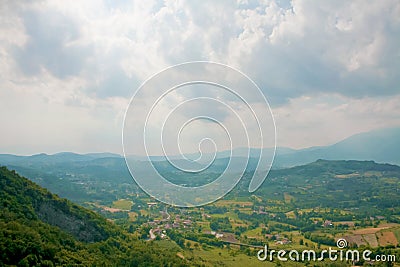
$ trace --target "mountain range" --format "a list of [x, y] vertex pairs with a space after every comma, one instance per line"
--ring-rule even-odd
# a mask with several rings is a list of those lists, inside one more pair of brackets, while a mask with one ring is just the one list
[[400, 164], [400, 128], [388, 128], [357, 134], [352, 136], [332, 145], [327, 146], [315, 147], [291, 151], [286, 149], [286, 150], [281, 151], [278, 147], [275, 164], [278, 166], [293, 166], [312, 162], [318, 159], [335, 160], [372, 160], [376, 162], [383, 163]]
[[[326, 146], [312, 147], [298, 150], [284, 147], [277, 147], [276, 150], [273, 168], [282, 168], [305, 164], [313, 162], [319, 159], [334, 160], [371, 160], [380, 163], [400, 164], [400, 127], [381, 129], [354, 135], [334, 144]], [[19, 156], [7, 154], [0, 154], [0, 164], [5, 165], [29, 166], [38, 164], [43, 166], [51, 164], [64, 163], [91, 162], [96, 165], [101, 163], [105, 164], [114, 162], [120, 164], [123, 158], [121, 155], [110, 153], [98, 153], [80, 154], [69, 152], [63, 152], [51, 155], [42, 153], [30, 156]], [[215, 162], [214, 171], [218, 171], [225, 166], [230, 155], [230, 151], [217, 152]], [[240, 160], [247, 159], [248, 149], [242, 148], [237, 148], [235, 152], [239, 157], [232, 160]], [[260, 149], [251, 148], [249, 151], [250, 158], [257, 158], [260, 153]], [[136, 161], [142, 161], [147, 160], [147, 156], [130, 155], [129, 158]], [[162, 162], [167, 159], [163, 156], [150, 156], [150, 160]], [[184, 155], [190, 159], [195, 159], [200, 155], [195, 153]], [[271, 148], [265, 148], [262, 152], [271, 155], [275, 151]], [[172, 155], [170, 158], [178, 162], [181, 157]], [[212, 158], [212, 154], [204, 154], [204, 158], [208, 159]], [[196, 166], [196, 161], [189, 164]], [[197, 162], [200, 166], [201, 161]]]

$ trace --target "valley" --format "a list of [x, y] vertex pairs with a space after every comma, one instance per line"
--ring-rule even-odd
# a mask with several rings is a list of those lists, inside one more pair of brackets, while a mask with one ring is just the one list
[[[8, 166], [35, 182], [68, 199], [94, 211], [142, 242], [155, 244], [173, 251], [177, 257], [189, 262], [193, 265], [216, 266], [279, 266], [280, 261], [261, 262], [256, 258], [257, 251], [267, 244], [270, 249], [279, 250], [296, 249], [300, 251], [312, 249], [318, 252], [331, 247], [335, 248], [337, 240], [343, 238], [347, 241], [349, 248], [361, 250], [368, 248], [375, 254], [395, 255], [397, 263], [400, 258], [399, 254], [400, 230], [400, 167], [388, 164], [380, 164], [370, 161], [337, 161], [319, 160], [306, 165], [271, 171], [267, 179], [259, 190], [251, 194], [247, 190], [251, 173], [246, 173], [237, 186], [223, 198], [214, 203], [205, 206], [193, 208], [179, 208], [164, 204], [144, 194], [128, 175], [126, 168], [116, 156], [88, 161], [56, 163], [36, 164], [20, 166], [12, 165]], [[331, 266], [329, 260], [313, 263], [319, 266]], [[304, 262], [290, 262], [284, 266], [304, 266]], [[190, 180], [181, 177], [176, 182], [184, 182], [190, 185]], [[339, 262], [334, 266], [349, 266], [350, 262]], [[359, 260], [358, 265], [368, 264]], [[375, 267], [383, 263], [374, 262]]]

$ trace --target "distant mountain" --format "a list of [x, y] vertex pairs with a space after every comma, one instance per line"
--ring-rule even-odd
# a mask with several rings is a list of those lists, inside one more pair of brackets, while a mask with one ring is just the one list
[[0, 154], [0, 164], [6, 165], [11, 164], [15, 164], [15, 163], [27, 165], [38, 164], [47, 164], [64, 163], [79, 162], [88, 161], [100, 158], [121, 158], [121, 155], [110, 153], [95, 153], [81, 154], [70, 152], [62, 152], [50, 155], [43, 153], [37, 154], [30, 156], [19, 156], [8, 154]]
[[[386, 128], [358, 134], [352, 136], [332, 145], [306, 148], [297, 150], [284, 147], [277, 147], [275, 153], [273, 168], [283, 168], [306, 164], [313, 162], [319, 159], [336, 160], [371, 160], [380, 163], [388, 163], [400, 165], [400, 128]], [[250, 157], [251, 166], [256, 167], [256, 160], [260, 154], [260, 149], [253, 148], [249, 149], [245, 148], [238, 148], [234, 150], [237, 156], [232, 161], [246, 160]], [[230, 156], [231, 151], [221, 151], [216, 154], [216, 170], [221, 170]], [[266, 148], [262, 150], [263, 154], [272, 156], [274, 151], [273, 148]], [[200, 156], [199, 152], [185, 155], [188, 158], [194, 160]], [[150, 160], [157, 161], [165, 161], [167, 158], [160, 156], [152, 156]], [[203, 157], [206, 161], [212, 158], [213, 154], [204, 154]], [[147, 157], [137, 157], [136, 155], [135, 159], [139, 160], [147, 160]], [[174, 160], [180, 158], [174, 155], [169, 158]]]
[[284, 167], [292, 166], [309, 163], [319, 159], [336, 160], [372, 160], [376, 162], [383, 163], [400, 164], [400, 128], [390, 128], [388, 129], [382, 129], [354, 135], [335, 144], [328, 146], [316, 147], [293, 151], [286, 154], [277, 154], [274, 164], [275, 166]]
[[0, 171], [0, 266], [125, 266], [184, 266], [189, 265], [176, 255], [176, 251], [167, 250], [149, 242], [140, 241], [125, 232], [99, 215], [59, 197], [40, 187], [34, 183], [1, 166]]
[[102, 153], [88, 153], [83, 155], [93, 158], [121, 158], [122, 156], [118, 154], [106, 152]]
[[[332, 145], [306, 148], [297, 150], [284, 147], [276, 147], [275, 156], [273, 164], [273, 168], [285, 168], [310, 163], [319, 159], [334, 160], [371, 160], [380, 163], [388, 163], [400, 165], [400, 128], [386, 128], [358, 134], [352, 136]], [[254, 167], [256, 165], [256, 160], [260, 154], [260, 149], [251, 148], [249, 151], [245, 148], [238, 148], [235, 152], [241, 156], [233, 160], [246, 160], [248, 154]], [[228, 158], [230, 155], [230, 151], [217, 152], [217, 158]], [[261, 151], [265, 154], [273, 156], [273, 148], [266, 148]]]
[[[319, 159], [340, 160], [372, 160], [376, 162], [385, 163], [400, 164], [400, 128], [392, 128], [388, 129], [382, 129], [364, 133], [357, 134], [330, 146], [313, 147], [297, 150], [284, 147], [277, 147], [275, 153], [273, 168], [284, 168], [313, 162]], [[79, 169], [85, 167], [100, 167], [117, 170], [126, 173], [125, 162], [124, 158], [120, 155], [111, 153], [96, 153], [80, 154], [69, 152], [63, 152], [51, 155], [42, 153], [30, 156], [19, 156], [7, 154], [0, 154], [0, 165], [21, 167], [46, 168], [53, 166], [62, 169], [66, 166], [74, 166]], [[203, 154], [200, 160], [196, 161], [200, 155], [199, 153], [192, 153], [183, 155], [190, 161], [183, 160], [182, 156], [174, 155], [170, 155], [169, 159], [181, 166], [188, 169], [201, 169], [205, 162], [211, 162], [215, 154]], [[245, 148], [237, 148], [234, 153], [236, 156], [231, 159], [233, 163], [233, 171], [241, 171], [235, 168], [235, 162], [243, 161], [250, 157], [250, 163], [247, 170], [253, 170], [257, 164], [257, 159], [260, 154], [260, 149], [253, 148], [249, 149]], [[208, 171], [215, 172], [219, 172], [224, 170], [231, 155], [231, 151], [220, 151], [215, 156], [215, 160]], [[156, 156], [154, 155], [149, 157], [156, 165], [161, 167], [168, 171], [173, 170], [174, 166], [166, 162], [167, 158], [163, 156]], [[147, 156], [130, 155], [129, 158], [138, 162], [148, 160]], [[266, 148], [262, 150], [263, 154], [272, 156], [274, 151], [273, 148]]]
[[[388, 163], [400, 165], [400, 128], [388, 128], [357, 134], [352, 136], [332, 145], [327, 146], [313, 147], [297, 150], [284, 147], [277, 147], [275, 153], [273, 168], [283, 168], [306, 164], [313, 162], [319, 159], [336, 160], [371, 160], [380, 163]], [[245, 148], [237, 148], [234, 153], [239, 156], [232, 161], [247, 160], [248, 155], [250, 158], [250, 169], [255, 167], [261, 150], [254, 148], [249, 149]], [[231, 151], [223, 151], [216, 154], [216, 164], [220, 170], [231, 155]], [[274, 152], [272, 148], [266, 148], [262, 150], [263, 154], [272, 156]], [[199, 154], [193, 153], [184, 156], [190, 159], [195, 159], [199, 157]], [[159, 161], [165, 161], [166, 157], [152, 157], [152, 160]], [[203, 155], [206, 160], [211, 158], [211, 153]], [[176, 159], [176, 155], [169, 158]]]

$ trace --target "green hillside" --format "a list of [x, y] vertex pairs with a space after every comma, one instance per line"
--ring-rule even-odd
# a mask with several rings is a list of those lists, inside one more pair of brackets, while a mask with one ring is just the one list
[[[350, 210], [362, 216], [366, 216], [381, 215], [390, 218], [397, 222], [397, 217], [400, 211], [399, 205], [400, 201], [399, 189], [400, 187], [400, 167], [395, 165], [387, 164], [379, 164], [372, 161], [364, 161], [342, 160], [335, 161], [327, 160], [320, 160], [306, 165], [278, 170], [272, 170], [263, 184], [254, 194], [261, 197], [267, 201], [286, 201], [285, 208], [286, 211], [297, 209], [329, 208], [333, 209]], [[246, 192], [248, 185], [249, 177], [245, 175], [238, 185], [226, 198], [248, 197], [250, 194]], [[285, 199], [284, 194], [292, 196], [289, 199]]]
[[95, 213], [87, 210], [55, 195], [2, 166], [0, 172], [0, 266], [16, 265], [21, 266], [126, 266], [184, 266], [188, 264], [176, 255], [176, 251], [162, 249], [151, 242], [139, 241], [136, 237], [125, 232]]

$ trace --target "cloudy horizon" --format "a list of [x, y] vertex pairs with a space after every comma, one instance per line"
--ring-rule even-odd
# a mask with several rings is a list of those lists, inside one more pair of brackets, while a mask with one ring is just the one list
[[400, 126], [400, 3], [396, 1], [325, 1], [316, 3], [311, 1], [224, 1], [212, 2], [168, 1], [93, 1], [3, 1], [0, 5], [0, 90], [1, 134], [0, 153], [22, 154], [51, 153], [70, 151], [79, 153], [98, 152], [122, 153], [121, 139], [123, 120], [128, 103], [137, 89], [146, 79], [170, 66], [190, 61], [211, 61], [232, 66], [249, 76], [258, 86], [268, 100], [276, 123], [277, 146], [299, 149], [307, 147], [333, 144], [355, 134], [372, 130]]

